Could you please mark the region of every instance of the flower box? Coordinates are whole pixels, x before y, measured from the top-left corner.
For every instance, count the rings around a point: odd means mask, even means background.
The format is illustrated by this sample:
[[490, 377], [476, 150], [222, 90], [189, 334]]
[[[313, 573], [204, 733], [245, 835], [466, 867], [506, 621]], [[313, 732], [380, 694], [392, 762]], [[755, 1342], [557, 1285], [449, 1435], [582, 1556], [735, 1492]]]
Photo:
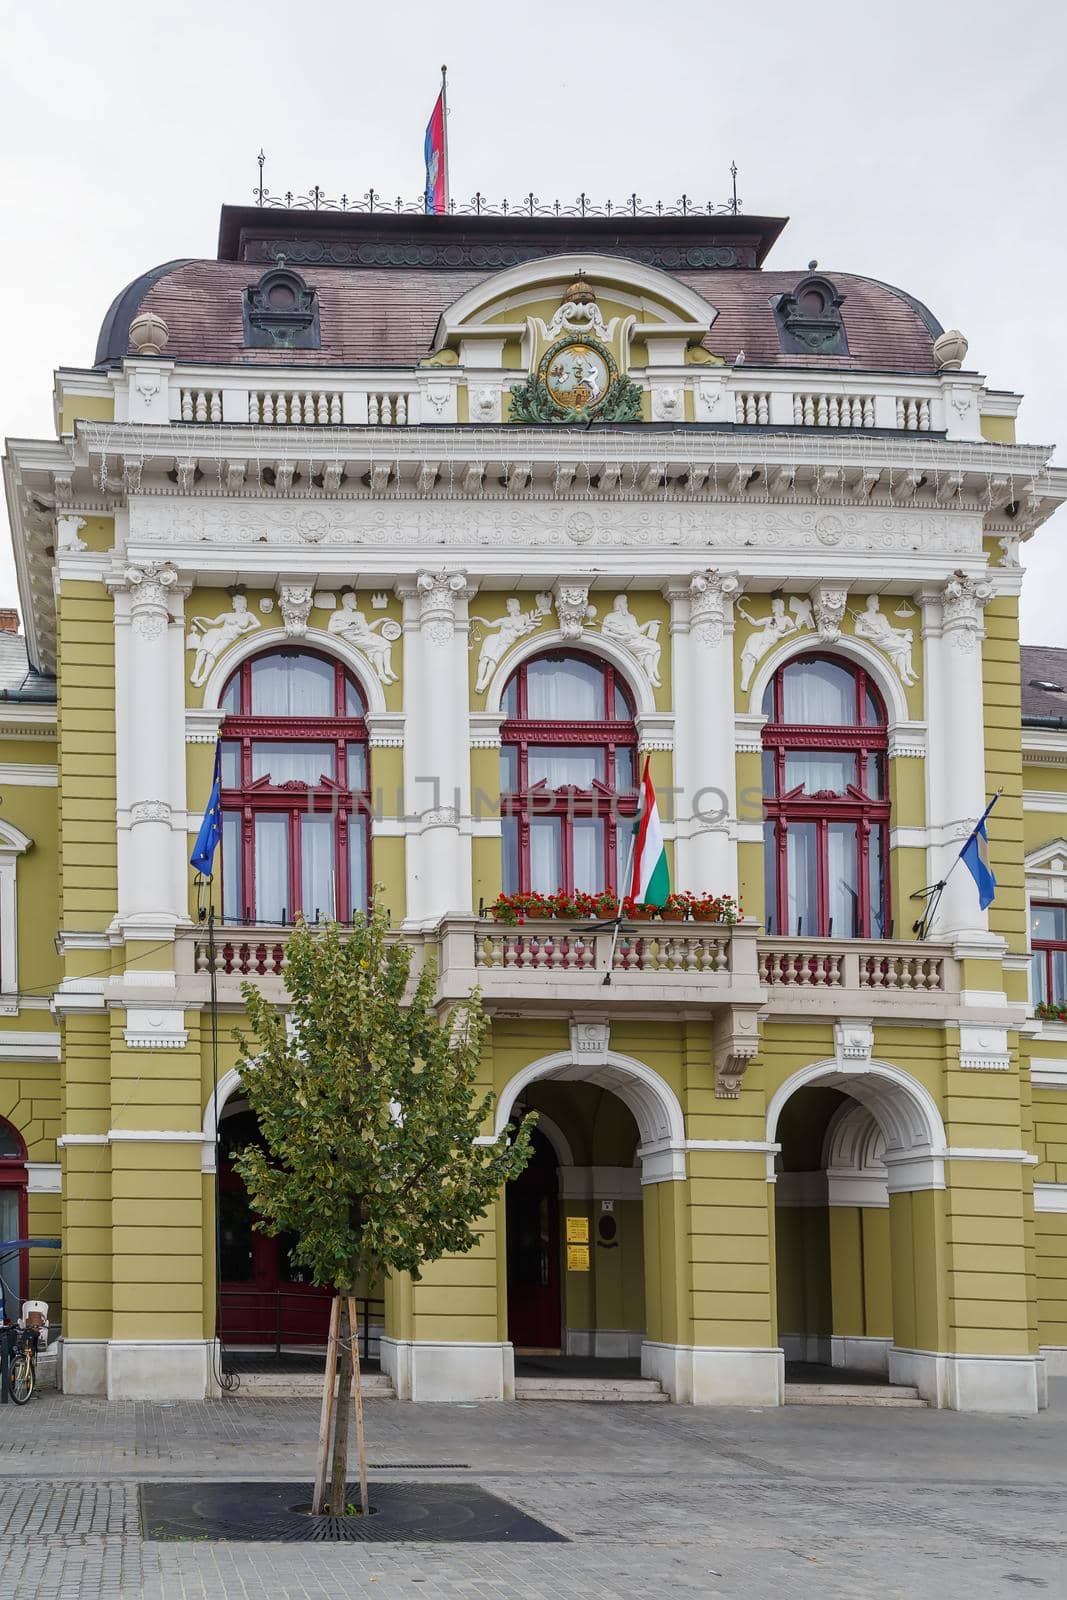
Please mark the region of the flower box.
[[[571, 922], [614, 920], [620, 913], [619, 900], [613, 892], [570, 894], [560, 891], [555, 894], [523, 893], [499, 896], [495, 902], [483, 908], [483, 915], [500, 924], [511, 926], [532, 922], [559, 920]], [[729, 895], [694, 894], [691, 890], [670, 895], [662, 908], [636, 903], [629, 895], [622, 899], [621, 920], [632, 922], [669, 921], [687, 921], [733, 925], [742, 916], [742, 907]]]

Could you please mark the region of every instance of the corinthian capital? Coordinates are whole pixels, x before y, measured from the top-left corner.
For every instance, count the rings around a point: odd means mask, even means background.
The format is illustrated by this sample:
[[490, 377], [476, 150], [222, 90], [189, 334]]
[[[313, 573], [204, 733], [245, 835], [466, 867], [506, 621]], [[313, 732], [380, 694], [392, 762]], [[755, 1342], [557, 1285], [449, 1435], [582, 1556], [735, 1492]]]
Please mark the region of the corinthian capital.
[[420, 626], [432, 645], [445, 645], [454, 637], [457, 601], [468, 594], [466, 575], [461, 572], [421, 572], [416, 581], [416, 594], [418, 599]]
[[722, 642], [727, 625], [732, 623], [732, 603], [740, 592], [741, 584], [736, 575], [721, 573], [713, 568], [694, 574], [689, 583], [690, 621], [692, 634], [701, 646], [713, 646]]

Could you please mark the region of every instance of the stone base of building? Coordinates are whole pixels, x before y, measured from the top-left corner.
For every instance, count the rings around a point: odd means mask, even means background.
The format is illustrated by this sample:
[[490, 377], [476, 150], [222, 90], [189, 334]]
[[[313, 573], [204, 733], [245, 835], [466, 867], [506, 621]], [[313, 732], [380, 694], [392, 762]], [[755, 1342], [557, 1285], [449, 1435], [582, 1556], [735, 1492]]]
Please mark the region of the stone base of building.
[[1033, 1414], [1047, 1405], [1047, 1370], [1042, 1356], [1022, 1356], [1014, 1357], [958, 1355], [894, 1347], [889, 1352], [889, 1378], [892, 1383], [913, 1385], [931, 1406], [961, 1411], [996, 1414]]
[[563, 1353], [568, 1356], [589, 1357], [600, 1359], [635, 1359], [640, 1357], [645, 1336], [641, 1330], [623, 1329], [588, 1329], [568, 1328], [564, 1330]]
[[873, 1375], [888, 1376], [890, 1363], [889, 1359], [892, 1340], [888, 1337], [854, 1336], [833, 1336], [830, 1341], [830, 1363], [833, 1367], [868, 1373]]
[[642, 1375], [657, 1381], [675, 1403], [719, 1406], [777, 1406], [784, 1402], [784, 1352], [779, 1348], [699, 1347], [646, 1340], [642, 1346], [641, 1365]]
[[1044, 1359], [1047, 1377], [1067, 1377], [1067, 1346], [1042, 1346], [1040, 1352]]
[[515, 1373], [514, 1350], [510, 1342], [489, 1343], [443, 1342], [400, 1340], [382, 1336], [380, 1354], [382, 1371], [391, 1377], [398, 1399], [427, 1402], [440, 1401], [462, 1402], [511, 1400], [515, 1395]]
[[119, 1400], [177, 1401], [216, 1398], [219, 1392], [212, 1341], [145, 1341], [63, 1339], [59, 1353], [60, 1385], [65, 1393]]

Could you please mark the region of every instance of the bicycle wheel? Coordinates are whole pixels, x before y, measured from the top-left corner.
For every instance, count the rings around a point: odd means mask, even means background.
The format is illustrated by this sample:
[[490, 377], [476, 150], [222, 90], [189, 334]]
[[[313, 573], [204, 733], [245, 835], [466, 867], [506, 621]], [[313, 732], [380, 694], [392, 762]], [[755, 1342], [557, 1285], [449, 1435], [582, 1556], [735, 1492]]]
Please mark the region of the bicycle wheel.
[[33, 1393], [35, 1378], [34, 1366], [29, 1352], [23, 1351], [18, 1354], [12, 1363], [10, 1377], [10, 1395], [13, 1402], [18, 1405], [27, 1404]]

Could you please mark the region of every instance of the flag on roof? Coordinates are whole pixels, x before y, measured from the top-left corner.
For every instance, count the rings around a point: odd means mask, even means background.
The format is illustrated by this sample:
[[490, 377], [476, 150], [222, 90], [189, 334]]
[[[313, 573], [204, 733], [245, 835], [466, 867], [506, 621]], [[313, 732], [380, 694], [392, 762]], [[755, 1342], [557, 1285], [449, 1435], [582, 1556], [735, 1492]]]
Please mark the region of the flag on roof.
[[425, 192], [424, 207], [426, 214], [443, 215], [447, 213], [446, 110], [446, 93], [444, 75], [442, 70], [442, 86], [426, 129], [424, 145], [425, 167]]

